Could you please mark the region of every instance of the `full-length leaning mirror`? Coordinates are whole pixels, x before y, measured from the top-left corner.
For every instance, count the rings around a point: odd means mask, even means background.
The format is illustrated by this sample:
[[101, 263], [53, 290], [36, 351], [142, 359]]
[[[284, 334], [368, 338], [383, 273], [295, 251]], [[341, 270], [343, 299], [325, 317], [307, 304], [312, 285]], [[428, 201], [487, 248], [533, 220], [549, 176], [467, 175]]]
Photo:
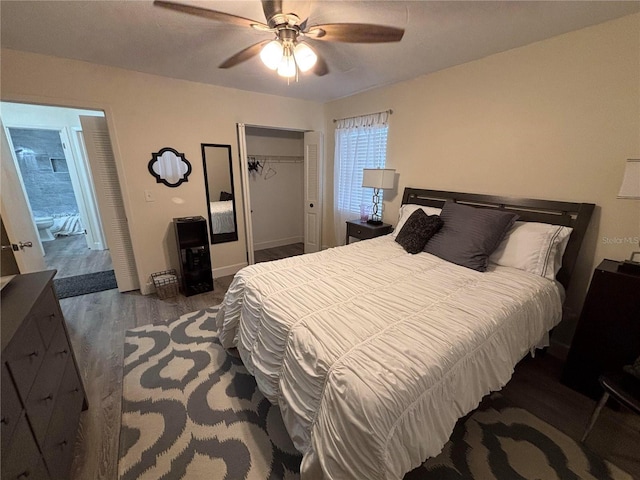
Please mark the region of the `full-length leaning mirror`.
[[207, 210], [209, 214], [210, 238], [212, 244], [216, 244], [238, 240], [236, 215], [231, 154], [231, 146], [219, 144], [201, 144], [207, 205]]

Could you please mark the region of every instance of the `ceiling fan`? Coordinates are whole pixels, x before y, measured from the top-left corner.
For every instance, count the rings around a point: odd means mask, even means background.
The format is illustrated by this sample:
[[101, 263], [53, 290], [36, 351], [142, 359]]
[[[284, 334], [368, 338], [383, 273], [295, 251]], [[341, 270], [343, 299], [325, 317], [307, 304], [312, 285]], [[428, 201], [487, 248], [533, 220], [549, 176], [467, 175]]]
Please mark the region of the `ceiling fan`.
[[380, 25], [353, 23], [337, 23], [308, 26], [308, 19], [302, 20], [293, 13], [282, 13], [282, 0], [261, 0], [267, 24], [261, 22], [214, 10], [166, 0], [155, 0], [153, 5], [226, 23], [254, 28], [256, 30], [275, 34], [275, 39], [258, 42], [236, 53], [220, 64], [219, 68], [230, 68], [250, 59], [259, 54], [261, 59], [266, 66], [286, 78], [298, 77], [298, 73], [311, 71], [320, 77], [330, 72], [324, 59], [306, 43], [312, 41], [346, 42], [351, 43], [384, 43], [401, 41], [405, 29]]

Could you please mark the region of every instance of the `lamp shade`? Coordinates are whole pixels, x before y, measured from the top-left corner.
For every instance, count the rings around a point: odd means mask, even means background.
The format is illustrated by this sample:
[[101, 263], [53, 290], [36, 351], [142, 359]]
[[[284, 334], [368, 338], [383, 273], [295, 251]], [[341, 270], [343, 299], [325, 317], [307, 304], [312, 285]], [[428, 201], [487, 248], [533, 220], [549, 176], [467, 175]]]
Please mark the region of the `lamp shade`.
[[395, 169], [363, 169], [363, 179], [362, 186], [365, 187], [381, 189], [392, 189], [394, 185], [395, 175]]
[[626, 163], [624, 175], [620, 189], [618, 194], [618, 198], [631, 199], [640, 199], [640, 159], [628, 159]]
[[280, 64], [281, 60], [283, 56], [283, 47], [281, 43], [277, 40], [273, 40], [264, 47], [260, 53], [260, 57], [263, 62], [268, 68], [272, 70], [276, 70]]
[[304, 43], [298, 43], [294, 49], [294, 55], [297, 65], [301, 72], [305, 72], [311, 69], [315, 64], [317, 60], [317, 56], [313, 50], [308, 46]]

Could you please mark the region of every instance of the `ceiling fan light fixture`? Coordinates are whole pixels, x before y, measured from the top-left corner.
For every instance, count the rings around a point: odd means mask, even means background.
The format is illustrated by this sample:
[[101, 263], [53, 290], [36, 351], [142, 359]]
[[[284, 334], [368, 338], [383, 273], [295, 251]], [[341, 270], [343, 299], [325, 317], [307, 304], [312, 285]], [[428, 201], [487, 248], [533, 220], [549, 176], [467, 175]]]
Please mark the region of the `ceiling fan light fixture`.
[[277, 40], [273, 40], [263, 47], [260, 53], [260, 57], [262, 61], [269, 69], [274, 70], [278, 69], [280, 65], [283, 60], [284, 50], [283, 46], [281, 42]]
[[297, 70], [295, 59], [291, 53], [291, 50], [285, 50], [285, 52], [281, 59], [280, 63], [277, 69], [277, 73], [282, 77], [291, 78], [296, 76]]
[[298, 67], [301, 72], [306, 72], [312, 68], [316, 64], [317, 56], [313, 50], [309, 46], [304, 43], [298, 43], [294, 49], [294, 53], [295, 61]]

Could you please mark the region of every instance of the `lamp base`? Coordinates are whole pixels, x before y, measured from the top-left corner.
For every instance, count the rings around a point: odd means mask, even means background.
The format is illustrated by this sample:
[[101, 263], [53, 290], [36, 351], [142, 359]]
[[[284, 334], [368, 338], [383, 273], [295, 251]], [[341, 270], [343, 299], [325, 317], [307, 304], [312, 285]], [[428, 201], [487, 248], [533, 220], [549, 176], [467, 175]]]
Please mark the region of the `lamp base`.
[[381, 225], [384, 223], [380, 220], [367, 219], [367, 224], [374, 225]]

